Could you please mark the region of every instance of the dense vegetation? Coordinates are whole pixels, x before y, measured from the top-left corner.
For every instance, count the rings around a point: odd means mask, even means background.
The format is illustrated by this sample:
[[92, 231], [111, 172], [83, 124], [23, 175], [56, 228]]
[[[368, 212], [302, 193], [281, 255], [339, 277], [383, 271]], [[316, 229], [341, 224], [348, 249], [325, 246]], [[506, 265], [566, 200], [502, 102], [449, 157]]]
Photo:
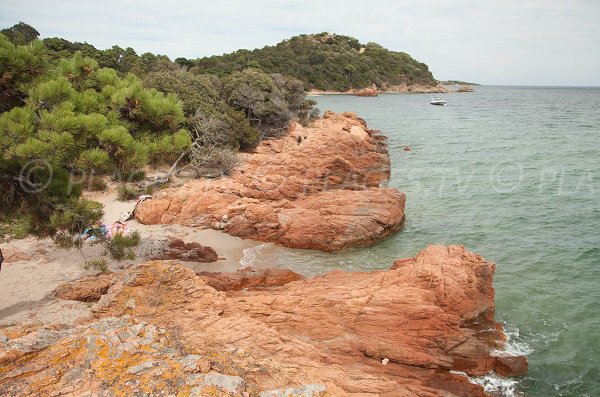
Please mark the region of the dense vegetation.
[[268, 73], [280, 73], [287, 74], [307, 83], [310, 88], [345, 91], [351, 88], [363, 88], [374, 84], [383, 89], [392, 85], [413, 84], [435, 85], [436, 82], [426, 64], [418, 62], [405, 53], [390, 51], [375, 43], [362, 44], [352, 37], [325, 33], [314, 35], [302, 35], [283, 41], [276, 45], [254, 50], [239, 50], [230, 54], [203, 58], [192, 61], [180, 59], [175, 61], [190, 66], [190, 70], [200, 73], [208, 73], [224, 76], [249, 67], [256, 67]]
[[119, 180], [130, 180], [147, 166], [184, 159], [198, 166], [228, 172], [235, 163], [235, 151], [255, 147], [261, 139], [279, 134], [292, 119], [306, 120], [311, 114], [313, 102], [306, 99], [304, 85], [298, 80], [278, 74], [269, 74], [257, 69], [242, 69], [224, 77], [194, 73], [164, 57], [147, 54], [139, 56], [131, 49], [98, 50], [89, 44], [73, 43], [58, 38], [38, 40], [39, 33], [29, 25], [21, 23], [0, 32], [0, 221], [0, 236], [6, 232], [22, 235], [30, 232], [65, 237], [75, 234], [102, 216], [102, 207], [97, 203], [80, 199], [82, 188], [103, 187], [97, 180], [104, 176]]
[[[341, 90], [377, 85], [382, 90], [392, 85], [436, 83], [425, 64], [417, 62], [405, 53], [389, 51], [374, 43], [362, 44], [354, 38], [326, 33], [293, 37], [278, 44], [251, 51], [240, 50], [230, 54], [193, 60], [146, 53], [138, 55], [134, 49], [116, 46], [102, 51], [87, 43], [71, 42], [61, 38], [38, 39], [39, 32], [24, 22], [0, 31], [0, 235], [9, 230], [11, 234], [24, 235], [31, 232], [67, 238], [103, 216], [100, 204], [80, 199], [82, 189], [102, 189], [108, 176], [122, 183], [142, 174], [147, 166], [182, 161], [195, 168], [199, 175], [224, 175], [237, 165], [236, 151], [252, 149], [262, 139], [278, 135], [284, 131], [291, 120], [307, 121], [316, 114], [314, 102], [306, 99], [306, 89]], [[121, 184], [122, 195], [129, 197], [137, 191]]]
[[[196, 59], [176, 58], [173, 63], [167, 56], [148, 53], [138, 54], [131, 48], [122, 48], [117, 46], [104, 50], [99, 50], [87, 43], [72, 42], [59, 38], [45, 38], [43, 42], [53, 60], [70, 56], [79, 51], [85, 56], [95, 59], [101, 67], [110, 67], [121, 73], [131, 72], [140, 77], [153, 72], [172, 71], [183, 68], [194, 74], [209, 74], [224, 77], [249, 68], [258, 69], [268, 74], [275, 73], [293, 77], [303, 82], [307, 89], [314, 89], [344, 91], [353, 88], [359, 89], [375, 85], [382, 90], [394, 85], [411, 84], [435, 85], [437, 83], [426, 65], [415, 60], [406, 53], [390, 51], [375, 43], [362, 44], [356, 38], [326, 33], [296, 36], [275, 45], [253, 50], [239, 50], [229, 54]], [[37, 31], [26, 24], [20, 24], [2, 32], [18, 40], [20, 45], [33, 37], [37, 37]]]

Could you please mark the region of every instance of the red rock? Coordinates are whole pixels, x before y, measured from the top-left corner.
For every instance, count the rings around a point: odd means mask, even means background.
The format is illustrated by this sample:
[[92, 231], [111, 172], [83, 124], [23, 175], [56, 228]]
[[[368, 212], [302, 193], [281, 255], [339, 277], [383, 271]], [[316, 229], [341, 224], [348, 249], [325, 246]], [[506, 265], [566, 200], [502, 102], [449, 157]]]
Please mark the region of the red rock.
[[528, 362], [526, 357], [522, 356], [503, 356], [499, 357], [495, 357], [494, 371], [500, 375], [505, 377], [514, 376], [520, 376], [525, 375], [528, 371]]
[[406, 146], [402, 149], [405, 151], [411, 151], [412, 149], [410, 147]]
[[[228, 352], [208, 358], [197, 354], [186, 353], [178, 343], [175, 335], [157, 327], [123, 317], [103, 319], [73, 328], [60, 330], [49, 327], [42, 327], [35, 330], [22, 330], [23, 335], [0, 346], [0, 395], [5, 396], [194, 396], [243, 396], [246, 390], [251, 391], [242, 377], [218, 373], [214, 368], [227, 361]], [[236, 369], [223, 367], [228, 372]]]
[[374, 97], [378, 96], [378, 91], [376, 87], [375, 86], [373, 87], [369, 87], [358, 90], [354, 92], [355, 97], [356, 96], [363, 97]]
[[186, 348], [209, 356], [232, 350], [230, 363], [255, 390], [272, 390], [307, 383], [324, 385], [330, 395], [369, 394], [383, 396], [485, 396], [482, 387], [469, 382], [449, 370], [461, 370], [474, 376], [500, 367], [498, 358], [491, 356], [491, 350], [502, 344], [501, 329], [494, 319], [494, 293], [492, 282], [495, 265], [459, 246], [430, 246], [415, 257], [398, 261], [387, 271], [349, 273], [338, 271], [319, 277], [287, 283], [281, 286], [252, 290], [232, 291], [227, 280], [226, 292], [215, 291], [204, 276], [198, 276], [191, 270], [175, 264], [152, 262], [127, 270], [93, 309], [98, 317], [129, 315], [156, 326], [176, 330], [180, 341]]
[[305, 279], [299, 274], [287, 269], [269, 268], [257, 268], [249, 267], [235, 271], [234, 273], [212, 272], [203, 272], [197, 273], [205, 279], [207, 284], [219, 291], [234, 291], [246, 289], [258, 289], [284, 285], [291, 282]]
[[98, 301], [102, 295], [106, 293], [112, 283], [114, 276], [113, 272], [112, 273], [90, 276], [77, 280], [59, 285], [55, 290], [55, 294], [57, 298], [65, 300], [73, 300], [87, 302], [91, 302]]
[[218, 256], [216, 252], [213, 248], [205, 246], [195, 242], [186, 243], [181, 239], [170, 237], [167, 246], [158, 256], [152, 259], [177, 260], [208, 263], [209, 262], [214, 262], [218, 260]]
[[[213, 180], [194, 180], [179, 188], [167, 190], [153, 199], [141, 203], [136, 210], [137, 220], [147, 224], [181, 224], [215, 228], [240, 237], [273, 242], [291, 247], [320, 249], [326, 251], [336, 250], [351, 246], [368, 245], [380, 240], [401, 228], [404, 222], [405, 195], [394, 189], [378, 187], [390, 177], [390, 161], [382, 136], [367, 128], [366, 123], [353, 113], [338, 114], [328, 111], [311, 129], [294, 124], [283, 138], [262, 141], [253, 153], [243, 154], [244, 161], [229, 177]], [[303, 137], [302, 142], [298, 142], [298, 136]]]

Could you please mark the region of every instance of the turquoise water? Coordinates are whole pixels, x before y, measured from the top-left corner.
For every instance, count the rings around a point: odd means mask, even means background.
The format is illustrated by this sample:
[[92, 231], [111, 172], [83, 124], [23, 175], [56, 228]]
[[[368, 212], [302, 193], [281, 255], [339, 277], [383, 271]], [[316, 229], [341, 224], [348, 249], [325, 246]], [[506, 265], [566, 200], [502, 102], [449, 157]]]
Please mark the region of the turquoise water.
[[376, 98], [360, 98], [348, 96], [316, 96], [320, 110], [355, 111], [369, 123], [370, 128], [383, 130], [386, 135], [393, 169], [389, 185], [407, 193], [406, 226], [402, 231], [373, 247], [331, 254], [282, 248], [269, 245], [259, 246], [253, 254], [263, 262], [294, 269], [305, 274], [320, 274], [333, 269], [362, 270], [389, 267], [394, 259], [414, 255], [429, 244], [461, 244], [498, 264], [495, 278], [497, 317], [512, 335], [512, 348], [529, 353], [530, 373], [518, 382], [517, 391], [528, 396], [600, 396], [600, 88], [481, 87], [472, 93], [444, 95], [448, 107], [429, 106], [430, 95], [382, 95]]

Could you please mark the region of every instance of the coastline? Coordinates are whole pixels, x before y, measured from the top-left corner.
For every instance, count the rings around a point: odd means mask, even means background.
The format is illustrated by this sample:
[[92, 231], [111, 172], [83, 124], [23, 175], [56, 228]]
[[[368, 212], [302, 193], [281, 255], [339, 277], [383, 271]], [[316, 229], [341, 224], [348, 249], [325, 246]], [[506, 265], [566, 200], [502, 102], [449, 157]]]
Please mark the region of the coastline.
[[[395, 86], [385, 89], [376, 89], [377, 94], [422, 94], [426, 93], [431, 94], [465, 93], [474, 91], [473, 85], [467, 84], [460, 85], [456, 84], [441, 84], [436, 86], [430, 86], [418, 85], [408, 86], [404, 85], [400, 86]], [[365, 89], [352, 89], [345, 91], [322, 90], [312, 89], [307, 92], [307, 96], [334, 95], [345, 95], [362, 96], [358, 94]]]
[[[328, 113], [311, 128], [296, 126], [280, 139], [267, 142], [246, 158], [237, 175], [215, 181], [191, 181], [165, 190], [139, 207], [138, 219], [153, 220], [151, 226], [133, 220], [130, 225], [141, 233], [143, 242], [136, 261], [110, 265], [114, 272], [107, 290], [96, 304], [56, 299], [52, 293], [56, 285], [85, 274], [60, 274], [56, 280], [40, 279], [44, 284], [44, 301], [31, 308], [32, 298], [20, 296], [20, 302], [10, 302], [8, 315], [1, 323], [20, 322], [10, 338], [0, 327], [0, 359], [7, 354], [3, 345], [18, 349], [23, 337], [36, 340], [38, 333], [18, 328], [32, 321], [44, 331], [58, 323], [70, 325], [42, 354], [66, 356], [75, 369], [81, 365], [78, 357], [62, 350], [67, 336], [86, 339], [90, 328], [107, 327], [105, 333], [135, 334], [135, 329], [152, 326], [167, 336], [172, 326], [183, 332], [169, 342], [217, 355], [239, 371], [235, 395], [244, 395], [247, 385], [275, 392], [290, 385], [297, 385], [306, 380], [333, 395], [345, 395], [351, 390], [393, 396], [398, 390], [452, 392], [460, 396], [487, 396], [482, 388], [453, 370], [477, 377], [494, 370], [507, 376], [522, 374], [528, 363], [522, 356], [496, 357], [491, 353], [504, 345], [502, 326], [494, 320], [494, 293], [492, 281], [496, 265], [458, 246], [429, 246], [412, 258], [397, 259], [390, 269], [368, 272], [335, 271], [304, 280], [290, 281], [272, 270], [249, 268], [246, 273], [230, 273], [243, 267], [243, 255], [261, 250], [260, 239], [291, 247], [330, 250], [373, 244], [399, 229], [404, 221], [404, 194], [378, 185], [389, 179], [390, 165], [384, 136], [372, 130], [354, 113]], [[211, 246], [226, 260], [199, 264], [168, 260], [150, 261], [162, 241], [170, 236]], [[113, 221], [134, 202], [118, 202], [114, 188], [108, 192], [86, 195], [104, 205], [106, 221]], [[142, 363], [139, 357], [121, 371], [97, 373], [93, 379], [128, 384]], [[199, 376], [232, 377], [219, 366], [214, 368], [193, 361]], [[19, 266], [31, 264], [26, 259], [8, 264], [9, 278], [16, 289]], [[158, 390], [171, 391], [161, 372], [147, 371]], [[241, 278], [252, 278], [257, 287], [239, 291], [228, 288]], [[33, 275], [41, 265], [54, 275], [62, 263], [54, 259], [52, 267], [41, 261], [26, 269]], [[23, 352], [25, 365], [37, 365], [38, 350]], [[348, 366], [359, 372], [364, 384], [352, 383]], [[149, 361], [163, 360], [161, 340]], [[208, 284], [211, 276], [220, 278], [219, 293]], [[435, 350], [419, 336], [424, 333], [435, 339]], [[262, 362], [266, 369], [257, 373], [245, 370]], [[491, 336], [478, 328], [473, 321], [495, 330]], [[272, 185], [283, 174], [292, 184]], [[3, 391], [26, 390], [10, 382]], [[61, 261], [73, 260], [73, 252], [64, 251]], [[106, 317], [121, 319], [116, 330]], [[172, 370], [188, 382], [197, 381], [177, 372], [178, 365]], [[288, 364], [300, 369], [296, 373], [283, 370]], [[276, 168], [277, 164], [289, 164], [294, 159], [294, 167]], [[298, 178], [312, 168], [304, 182]], [[43, 370], [31, 377], [46, 377]], [[383, 328], [377, 325], [383, 321], [391, 325]], [[220, 272], [217, 277], [203, 272]], [[190, 357], [178, 357], [183, 364]], [[323, 351], [330, 359], [323, 362]], [[269, 264], [253, 263], [260, 268]]]

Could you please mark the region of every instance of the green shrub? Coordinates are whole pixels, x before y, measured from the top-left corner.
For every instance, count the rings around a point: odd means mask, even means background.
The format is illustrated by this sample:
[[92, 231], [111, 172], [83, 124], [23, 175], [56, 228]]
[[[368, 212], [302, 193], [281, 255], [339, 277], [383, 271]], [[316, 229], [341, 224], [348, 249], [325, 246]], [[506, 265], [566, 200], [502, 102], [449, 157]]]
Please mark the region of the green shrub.
[[108, 187], [107, 183], [106, 182], [102, 177], [94, 175], [92, 175], [89, 179], [87, 184], [85, 186], [86, 189], [92, 191], [105, 191]]
[[57, 231], [63, 231], [71, 235], [80, 234], [83, 230], [101, 219], [103, 215], [103, 208], [102, 204], [91, 200], [81, 199], [72, 199], [63, 204], [57, 204], [54, 211], [50, 217], [50, 226]]
[[31, 216], [27, 214], [17, 214], [10, 217], [0, 217], [0, 238], [3, 236], [7, 236], [11, 238], [20, 239], [25, 238], [33, 229], [32, 224], [33, 220]]
[[102, 242], [108, 255], [113, 259], [119, 261], [126, 259], [133, 260], [136, 256], [133, 248], [139, 245], [141, 241], [140, 233], [136, 231], [128, 235], [117, 234], [108, 239], [103, 239]]
[[98, 259], [94, 259], [86, 261], [82, 266], [83, 268], [87, 270], [91, 269], [98, 270], [104, 273], [108, 271], [108, 263], [105, 259], [101, 258], [96, 258]]
[[74, 198], [65, 203], [56, 205], [55, 210], [50, 214], [49, 227], [52, 233], [54, 241], [58, 247], [66, 249], [82, 245], [82, 242], [78, 237], [84, 230], [100, 220], [103, 215], [103, 208], [101, 204], [90, 200]]
[[87, 172], [93, 172], [94, 174], [101, 175], [108, 173], [114, 169], [114, 162], [106, 152], [98, 148], [94, 148], [82, 151], [75, 164], [81, 169]]
[[44, 109], [51, 109], [66, 101], [70, 100], [76, 95], [76, 91], [68, 80], [64, 77], [58, 77], [58, 78], [41, 83], [34, 87], [29, 93], [29, 101], [34, 107]]
[[135, 199], [140, 195], [140, 192], [135, 188], [128, 185], [124, 183], [120, 183], [117, 188], [117, 192], [118, 200], [123, 201], [127, 201]]
[[42, 43], [36, 40], [26, 45], [16, 45], [10, 42], [6, 36], [0, 33], [0, 69], [2, 72], [2, 88], [0, 91], [0, 113], [9, 110], [16, 106], [21, 106], [23, 101], [26, 97], [27, 86], [34, 80], [45, 73], [47, 68], [47, 58], [45, 53], [45, 49]]

